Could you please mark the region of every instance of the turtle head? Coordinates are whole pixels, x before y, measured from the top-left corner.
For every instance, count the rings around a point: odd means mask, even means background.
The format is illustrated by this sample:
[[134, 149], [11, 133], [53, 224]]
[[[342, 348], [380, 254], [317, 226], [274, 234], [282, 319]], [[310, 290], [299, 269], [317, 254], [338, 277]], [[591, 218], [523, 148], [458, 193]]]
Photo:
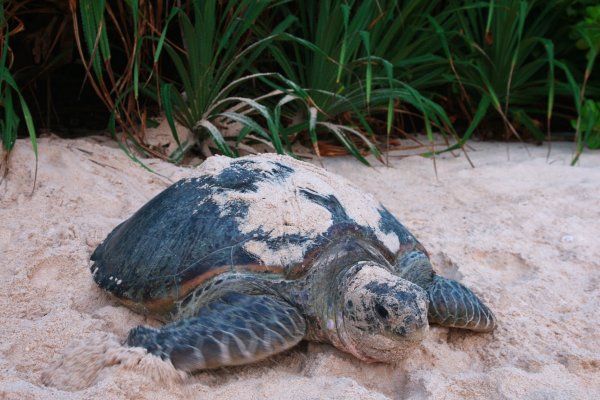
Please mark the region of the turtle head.
[[389, 362], [398, 361], [410, 347], [421, 340], [428, 328], [427, 312], [428, 308], [428, 300], [426, 292], [418, 286], [391, 273], [380, 264], [369, 262], [359, 262], [346, 271], [339, 283], [336, 318], [336, 326], [337, 334], [345, 350], [364, 360]]

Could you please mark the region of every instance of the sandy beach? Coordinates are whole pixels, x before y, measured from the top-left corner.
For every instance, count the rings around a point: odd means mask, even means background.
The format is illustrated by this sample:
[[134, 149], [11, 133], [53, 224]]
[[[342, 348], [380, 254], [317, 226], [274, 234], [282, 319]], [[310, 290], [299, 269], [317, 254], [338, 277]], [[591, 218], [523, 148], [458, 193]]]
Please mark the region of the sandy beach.
[[[375, 163], [371, 169], [348, 157], [323, 159], [325, 169], [343, 176], [382, 202], [426, 247], [438, 272], [472, 287], [495, 312], [499, 326], [493, 334], [477, 334], [432, 326], [425, 340], [411, 356], [394, 364], [367, 364], [324, 344], [304, 343], [289, 352], [255, 365], [182, 375], [139, 351], [124, 355], [114, 351], [132, 327], [141, 324], [157, 326], [157, 322], [127, 310], [95, 286], [89, 270], [89, 255], [113, 228], [167, 186], [188, 175], [190, 170], [158, 160], [144, 160], [159, 176], [136, 165], [110, 140], [101, 136], [67, 141], [53, 136], [39, 139], [39, 171], [33, 196], [34, 159], [29, 141], [19, 139], [11, 156], [9, 173], [0, 185], [0, 399], [388, 399], [600, 399], [600, 335], [597, 330], [600, 299], [600, 152], [586, 151], [577, 167], [570, 167], [574, 144], [554, 142], [547, 160], [547, 147], [510, 143], [470, 143], [473, 169], [463, 155], [444, 154], [436, 159], [437, 178], [430, 158], [390, 156], [390, 167]], [[86, 370], [83, 377], [74, 373], [82, 368]]]

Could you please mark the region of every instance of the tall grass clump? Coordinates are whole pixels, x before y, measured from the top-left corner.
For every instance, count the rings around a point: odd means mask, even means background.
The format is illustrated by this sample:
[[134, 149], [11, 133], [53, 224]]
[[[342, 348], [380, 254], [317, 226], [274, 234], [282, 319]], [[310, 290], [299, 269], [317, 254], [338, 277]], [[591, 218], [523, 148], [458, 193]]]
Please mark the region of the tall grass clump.
[[[91, 85], [97, 95], [111, 113], [108, 126], [124, 151], [135, 160], [137, 160], [128, 147], [132, 143], [143, 153], [161, 157], [161, 154], [144, 145], [144, 131], [150, 115], [155, 108], [155, 102], [141, 94], [143, 87], [148, 85], [153, 75], [161, 75], [159, 65], [153, 61], [154, 54], [159, 46], [154, 42], [144, 40], [146, 36], [155, 37], [159, 28], [169, 23], [169, 17], [165, 15], [172, 6], [168, 0], [160, 0], [153, 2], [146, 2], [135, 0], [120, 2], [108, 2], [104, 0], [74, 0], [69, 2], [78, 54], [86, 69], [86, 84]], [[117, 129], [121, 131], [121, 135], [116, 134]]]
[[[367, 85], [373, 81], [366, 82], [363, 76], [357, 75], [361, 50], [365, 44], [360, 35], [367, 27], [370, 20], [374, 18], [375, 9], [369, 0], [353, 8], [347, 2], [339, 1], [324, 2], [308, 1], [301, 4], [291, 4], [273, 11], [275, 18], [280, 18], [280, 13], [291, 14], [297, 18], [286, 34], [280, 36], [278, 41], [270, 45], [269, 49], [277, 68], [286, 79], [286, 87], [272, 85], [288, 94], [275, 105], [278, 121], [283, 131], [286, 144], [290, 146], [300, 134], [307, 131], [316, 153], [320, 154], [318, 137], [327, 132], [335, 137], [349, 152], [362, 161], [366, 161], [354, 140], [359, 141], [378, 157], [380, 152], [369, 137], [373, 134], [363, 115], [367, 105]], [[269, 24], [264, 27], [263, 34], [271, 28]]]
[[[589, 0], [506, 0], [429, 2], [421, 0], [343, 0], [298, 2], [254, 0], [171, 0], [143, 1], [71, 0], [64, 4], [54, 0], [2, 1], [0, 71], [0, 99], [3, 105], [2, 146], [9, 154], [21, 126], [25, 124], [35, 148], [34, 123], [26, 103], [33, 99], [42, 120], [43, 114], [35, 93], [35, 79], [48, 79], [52, 68], [71, 61], [52, 50], [74, 40], [79, 63], [84, 66], [85, 78], [82, 87], [91, 87], [110, 112], [107, 125], [123, 149], [135, 160], [135, 154], [153, 155], [179, 163], [188, 152], [207, 156], [216, 152], [233, 157], [255, 149], [257, 144], [274, 152], [293, 154], [297, 144], [308, 144], [316, 154], [350, 154], [366, 164], [368, 153], [383, 161], [380, 149], [389, 149], [394, 137], [412, 137], [412, 133], [426, 133], [429, 143], [423, 147], [429, 155], [461, 148], [479, 131], [500, 131], [507, 140], [548, 140], [555, 126], [574, 130], [575, 162], [585, 147], [600, 147], [598, 132], [600, 80], [593, 72], [599, 46], [600, 6]], [[24, 29], [17, 14], [37, 11], [58, 14], [54, 28], [34, 30], [65, 35], [51, 44], [43, 67], [26, 84], [15, 70], [9, 40]], [[164, 115], [177, 148], [171, 155], [146, 143], [145, 130], [157, 115]], [[176, 124], [182, 124], [190, 134], [180, 138]], [[446, 145], [436, 145], [435, 133], [440, 133]], [[47, 115], [51, 107], [48, 93]]]
[[[399, 35], [406, 27], [395, 18], [404, 10], [391, 1], [333, 1], [329, 2], [307, 1], [276, 10], [297, 16], [297, 21], [268, 48], [279, 71], [288, 81], [288, 88], [279, 88], [288, 95], [276, 105], [286, 139], [291, 144], [299, 134], [308, 131], [315, 150], [319, 155], [318, 139], [325, 134], [335, 137], [349, 153], [366, 163], [359, 146], [363, 147], [377, 157], [381, 155], [376, 143], [381, 132], [391, 133], [394, 117], [398, 111], [405, 111], [407, 107], [420, 114], [430, 134], [432, 119], [439, 126], [448, 125], [440, 120], [449, 122], [443, 109], [422, 94], [413, 86], [398, 78], [395, 71], [404, 71], [406, 78], [408, 69], [418, 75], [414, 67], [422, 60], [423, 53], [414, 49], [402, 54], [395, 54], [396, 65], [383, 55], [386, 45], [390, 46], [391, 37], [384, 37], [392, 29]], [[375, 131], [371, 122], [381, 120], [383, 129]], [[416, 38], [416, 30], [407, 29]], [[412, 59], [402, 58], [409, 53]], [[424, 85], [423, 80], [418, 80], [419, 84]]]
[[[592, 5], [585, 8], [583, 19], [574, 26], [574, 35], [577, 40], [576, 44], [579, 49], [585, 51], [586, 62], [581, 85], [578, 87], [572, 84], [578, 118], [572, 121], [572, 125], [575, 130], [576, 152], [571, 164], [576, 164], [586, 144], [591, 149], [600, 149], [600, 100], [600, 78], [596, 75], [596, 79], [591, 79], [594, 66], [600, 50], [600, 5]], [[596, 95], [596, 100], [592, 98], [587, 98], [590, 92], [592, 96]], [[590, 81], [593, 85], [592, 90], [588, 89]]]
[[[220, 2], [215, 0], [192, 2], [190, 10], [174, 9], [181, 30], [180, 47], [175, 40], [165, 40], [163, 52], [156, 51], [155, 59], [165, 58], [174, 65], [176, 71], [171, 80], [167, 76], [157, 77], [159, 88], [159, 99], [176, 139], [179, 143], [174, 124], [175, 119], [192, 131], [195, 143], [205, 143], [209, 141], [222, 153], [229, 156], [237, 155], [236, 148], [245, 137], [253, 137], [270, 145], [275, 152], [284, 153], [277, 126], [274, 121], [272, 111], [260, 103], [259, 96], [252, 88], [253, 81], [263, 76], [274, 75], [270, 73], [250, 73], [250, 67], [260, 55], [274, 35], [258, 38], [253, 35], [252, 28], [269, 7], [270, 2], [253, 0]], [[227, 141], [222, 134], [223, 126], [234, 121], [243, 127], [242, 134]], [[271, 28], [276, 32], [283, 30], [287, 23], [285, 19], [279, 25]], [[165, 37], [166, 25], [161, 38]]]
[[553, 43], [546, 38], [558, 17], [549, 6], [541, 6], [537, 1], [506, 0], [502, 1], [474, 2], [452, 1], [444, 12], [456, 20], [454, 27], [449, 30], [441, 26], [435, 26], [438, 36], [443, 44], [444, 53], [452, 70], [449, 80], [460, 100], [454, 104], [461, 109], [464, 116], [472, 122], [462, 138], [463, 143], [468, 140], [476, 127], [485, 117], [490, 118], [493, 111], [505, 128], [505, 138], [513, 136], [520, 140], [521, 136], [514, 124], [524, 126], [537, 141], [544, 141], [544, 135], [536, 122], [541, 116], [550, 126], [556, 90], [555, 79], [556, 63]]
[[[573, 113], [577, 116], [574, 124], [577, 147], [575, 162], [589, 133], [582, 133], [581, 126], [590, 127], [594, 112], [591, 103], [587, 103], [584, 110], [584, 93], [589, 89], [588, 82], [597, 52], [597, 41], [592, 40], [594, 29], [589, 18], [572, 28], [566, 23], [564, 15], [572, 4], [559, 0], [549, 2], [516, 0], [492, 1], [482, 2], [451, 1], [436, 19], [431, 18], [452, 72], [448, 82], [459, 100], [453, 106], [470, 122], [458, 144], [466, 143], [478, 127], [485, 122], [491, 130], [500, 123], [504, 128], [504, 138], [523, 140], [522, 133], [526, 132], [537, 142], [549, 141], [553, 130], [553, 123], [563, 127]], [[581, 63], [573, 62], [573, 44], [569, 35], [569, 29], [574, 31], [580, 46], [588, 49], [586, 67], [581, 69]], [[454, 20], [445, 26], [437, 23], [441, 20]], [[584, 113], [589, 123], [581, 124]], [[597, 93], [597, 85], [590, 91]]]
[[0, 160], [0, 179], [4, 178], [8, 170], [8, 164], [9, 156], [15, 144], [21, 120], [23, 117], [31, 141], [36, 161], [36, 167], [35, 169], [37, 177], [37, 147], [36, 134], [30, 110], [10, 70], [12, 59], [9, 43], [10, 36], [20, 29], [18, 23], [13, 31], [8, 21], [14, 14], [19, 6], [13, 2], [10, 7], [7, 3], [3, 2], [0, 5], [0, 99], [0, 103], [4, 112], [0, 121], [1, 137], [3, 152], [2, 158]]
[[[176, 8], [180, 3], [159, 0], [159, 7], [149, 7], [147, 3], [134, 0], [126, 2], [127, 6], [120, 5], [121, 20], [128, 20], [129, 31], [121, 28], [110, 4], [102, 1], [79, 0], [83, 39], [79, 43], [80, 52], [89, 67], [89, 77], [113, 114], [109, 124], [114, 131], [118, 126], [126, 133], [125, 140], [131, 140], [141, 151], [151, 151], [143, 143], [142, 131], [148, 115], [138, 107], [141, 99], [150, 100], [161, 107], [179, 147], [170, 157], [171, 161], [179, 161], [185, 153], [196, 145], [200, 145], [206, 155], [211, 153], [210, 147], [225, 155], [235, 156], [243, 139], [263, 141], [280, 153], [284, 151], [271, 110], [260, 104], [259, 98], [265, 95], [252, 89], [252, 82], [265, 74], [250, 73], [251, 66], [265, 48], [265, 44], [279, 31], [285, 29], [287, 18], [273, 27], [270, 36], [257, 38], [250, 29], [273, 2], [256, 0], [204, 1], [189, 1]], [[112, 71], [111, 50], [106, 20], [109, 15], [117, 30], [127, 57], [127, 65], [119, 75]], [[243, 127], [243, 134], [232, 138], [223, 136], [226, 126], [234, 122]], [[175, 126], [176, 120], [192, 132], [192, 140], [181, 142]], [[128, 133], [137, 129], [137, 134]]]

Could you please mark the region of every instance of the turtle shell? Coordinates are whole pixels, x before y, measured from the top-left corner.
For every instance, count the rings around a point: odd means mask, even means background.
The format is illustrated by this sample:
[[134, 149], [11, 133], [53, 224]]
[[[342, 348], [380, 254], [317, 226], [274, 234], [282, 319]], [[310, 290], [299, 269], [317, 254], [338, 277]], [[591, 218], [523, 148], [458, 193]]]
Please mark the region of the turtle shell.
[[149, 310], [158, 310], [182, 298], [197, 286], [216, 276], [228, 271], [246, 271], [259, 274], [268, 273], [292, 279], [302, 276], [313, 266], [312, 260], [334, 239], [350, 232], [363, 238], [381, 250], [383, 256], [392, 261], [398, 252], [414, 246], [418, 241], [374, 197], [361, 191], [350, 182], [311, 164], [285, 156], [265, 154], [234, 159], [220, 156], [210, 157], [189, 178], [181, 180], [157, 195], [127, 220], [116, 227], [91, 255], [93, 277], [97, 284], [129, 304], [141, 303]]

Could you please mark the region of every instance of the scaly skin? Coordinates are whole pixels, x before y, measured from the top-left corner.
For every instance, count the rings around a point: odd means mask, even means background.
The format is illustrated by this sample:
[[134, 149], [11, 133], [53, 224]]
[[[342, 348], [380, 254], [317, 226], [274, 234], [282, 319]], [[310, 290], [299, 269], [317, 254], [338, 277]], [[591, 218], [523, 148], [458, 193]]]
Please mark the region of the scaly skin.
[[95, 282], [134, 310], [154, 315], [171, 322], [160, 329], [134, 328], [127, 341], [132, 346], [143, 346], [153, 353], [172, 361], [179, 369], [192, 370], [253, 362], [289, 348], [303, 339], [327, 342], [366, 361], [396, 361], [404, 356], [406, 350], [424, 336], [429, 322], [481, 331], [490, 331], [495, 325], [493, 314], [471, 291], [458, 283], [435, 275], [425, 251], [414, 236], [380, 203], [343, 179], [314, 166], [285, 156], [257, 155], [234, 160], [223, 157], [211, 158], [197, 170], [196, 176], [181, 180], [160, 193], [114, 229], [92, 254], [91, 272]]
[[428, 328], [428, 322], [488, 333], [495, 328], [494, 315], [471, 291], [459, 283], [436, 275], [433, 271], [426, 255], [418, 249], [404, 253], [393, 266], [368, 243], [357, 238], [347, 237], [331, 244], [315, 261], [315, 265], [308, 274], [299, 279], [288, 280], [281, 277], [246, 273], [228, 273], [220, 275], [218, 279], [199, 287], [178, 304], [176, 314], [169, 317], [175, 321], [159, 329], [136, 327], [130, 333], [126, 344], [146, 348], [149, 352], [171, 361], [176, 368], [189, 371], [245, 364], [258, 361], [290, 348], [304, 339], [329, 343], [340, 349], [368, 362], [392, 362], [403, 358], [408, 350], [423, 337]]
[[298, 309], [280, 298], [270, 295], [251, 295], [239, 293], [227, 293], [220, 300], [200, 309], [197, 317], [179, 320], [158, 329], [151, 329], [140, 326], [131, 330], [127, 339], [127, 345], [145, 347], [149, 352], [165, 359], [169, 359], [177, 369], [191, 371], [252, 363], [293, 347], [304, 338], [306, 331], [306, 324]]
[[493, 312], [468, 288], [456, 281], [440, 276], [435, 273], [427, 256], [421, 249], [416, 249], [402, 255], [397, 259], [394, 268], [399, 275], [418, 285], [427, 291], [429, 300], [429, 307], [428, 316], [429, 322], [448, 327], [467, 329], [478, 332], [490, 332], [495, 329], [496, 321]]

